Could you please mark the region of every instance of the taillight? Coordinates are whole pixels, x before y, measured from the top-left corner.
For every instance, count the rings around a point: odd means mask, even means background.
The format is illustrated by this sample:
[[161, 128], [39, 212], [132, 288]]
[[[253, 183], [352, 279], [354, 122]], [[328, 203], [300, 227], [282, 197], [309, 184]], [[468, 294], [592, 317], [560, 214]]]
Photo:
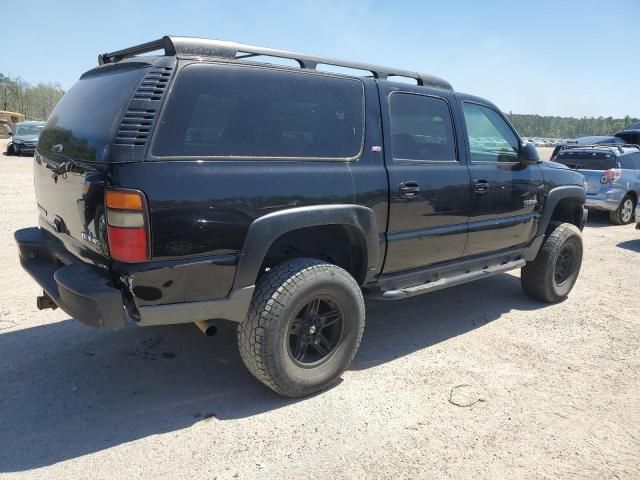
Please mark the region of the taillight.
[[610, 169], [605, 171], [603, 174], [601, 181], [603, 183], [613, 183], [618, 180], [621, 176], [621, 170], [616, 168], [612, 169]]
[[105, 195], [108, 243], [111, 257], [122, 262], [131, 263], [143, 262], [150, 260], [150, 242], [148, 214], [145, 196], [141, 191], [126, 189], [108, 189]]

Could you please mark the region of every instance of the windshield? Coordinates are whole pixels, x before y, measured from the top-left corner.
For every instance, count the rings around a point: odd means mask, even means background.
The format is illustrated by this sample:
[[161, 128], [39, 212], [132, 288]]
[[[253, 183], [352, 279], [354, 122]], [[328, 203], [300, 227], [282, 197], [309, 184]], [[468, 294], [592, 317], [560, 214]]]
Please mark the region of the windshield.
[[32, 135], [39, 135], [41, 131], [42, 131], [44, 127], [44, 122], [43, 124], [23, 125], [18, 125], [16, 129], [16, 135], [25, 135], [23, 136]]
[[574, 151], [569, 150], [560, 153], [554, 161], [575, 169], [592, 170], [607, 170], [613, 168], [617, 168], [618, 164], [614, 155], [608, 152]]

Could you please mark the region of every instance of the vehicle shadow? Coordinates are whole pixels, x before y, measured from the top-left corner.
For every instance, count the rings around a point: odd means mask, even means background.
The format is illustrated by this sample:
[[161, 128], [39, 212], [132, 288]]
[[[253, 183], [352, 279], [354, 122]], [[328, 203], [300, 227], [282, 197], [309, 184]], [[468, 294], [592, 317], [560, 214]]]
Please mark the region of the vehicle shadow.
[[621, 242], [617, 244], [618, 247], [632, 251], [640, 253], [640, 231], [639, 233], [639, 237], [638, 239]]
[[[300, 401], [280, 397], [254, 380], [244, 367], [235, 346], [235, 330], [232, 324], [221, 324], [216, 338], [206, 337], [192, 325], [138, 329], [134, 327], [118, 332], [108, 332], [91, 329], [72, 319], [26, 329], [0, 332], [0, 472], [13, 472], [42, 467], [156, 434], [188, 428], [197, 422], [243, 418], [283, 407]], [[355, 371], [370, 368], [463, 334], [497, 319], [510, 310], [527, 310], [543, 308], [543, 304], [528, 299], [521, 291], [518, 277], [503, 275], [400, 302], [368, 302], [367, 326], [360, 350], [352, 366]]]
[[609, 213], [605, 211], [591, 210], [590, 209], [586, 226], [591, 227], [599, 228], [604, 227], [610, 227], [614, 226], [611, 222], [609, 217]]

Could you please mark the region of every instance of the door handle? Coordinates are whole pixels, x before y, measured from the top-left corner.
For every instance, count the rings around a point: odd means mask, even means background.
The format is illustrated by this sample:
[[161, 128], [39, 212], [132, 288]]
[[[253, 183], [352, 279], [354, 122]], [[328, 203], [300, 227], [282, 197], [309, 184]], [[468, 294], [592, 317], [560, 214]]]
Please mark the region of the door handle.
[[489, 183], [487, 180], [483, 179], [476, 179], [474, 180], [473, 181], [473, 188], [476, 193], [486, 193], [489, 189]]
[[400, 197], [409, 199], [414, 198], [419, 194], [420, 190], [419, 184], [413, 180], [408, 182], [404, 182], [400, 184], [399, 189]]

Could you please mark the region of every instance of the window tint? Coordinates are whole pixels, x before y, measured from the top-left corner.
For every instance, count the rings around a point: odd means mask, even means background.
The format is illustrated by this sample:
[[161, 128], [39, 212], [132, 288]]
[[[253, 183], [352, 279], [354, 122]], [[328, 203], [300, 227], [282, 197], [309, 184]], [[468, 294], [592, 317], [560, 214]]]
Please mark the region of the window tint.
[[567, 150], [558, 154], [558, 155], [554, 161], [565, 165], [575, 169], [592, 170], [606, 170], [618, 167], [618, 163], [614, 154], [605, 152], [591, 151], [585, 151]]
[[78, 80], [58, 103], [50, 116], [40, 137], [38, 148], [41, 151], [49, 151], [53, 145], [63, 144], [63, 156], [88, 161], [108, 161], [110, 157], [109, 147], [123, 112], [147, 69], [124, 63]]
[[486, 162], [511, 162], [516, 161], [519, 144], [518, 138], [501, 116], [491, 108], [469, 103], [464, 103], [463, 108], [470, 150], [471, 161]]
[[364, 108], [363, 85], [361, 81], [270, 69], [200, 64], [187, 66], [180, 74], [164, 112], [152, 153], [158, 156], [203, 156], [349, 158], [360, 154], [363, 136], [363, 114]]
[[393, 155], [394, 159], [403, 159], [427, 161], [448, 161], [455, 160], [455, 146], [450, 112], [447, 102], [443, 99], [412, 94], [393, 93], [390, 98], [390, 112]]

